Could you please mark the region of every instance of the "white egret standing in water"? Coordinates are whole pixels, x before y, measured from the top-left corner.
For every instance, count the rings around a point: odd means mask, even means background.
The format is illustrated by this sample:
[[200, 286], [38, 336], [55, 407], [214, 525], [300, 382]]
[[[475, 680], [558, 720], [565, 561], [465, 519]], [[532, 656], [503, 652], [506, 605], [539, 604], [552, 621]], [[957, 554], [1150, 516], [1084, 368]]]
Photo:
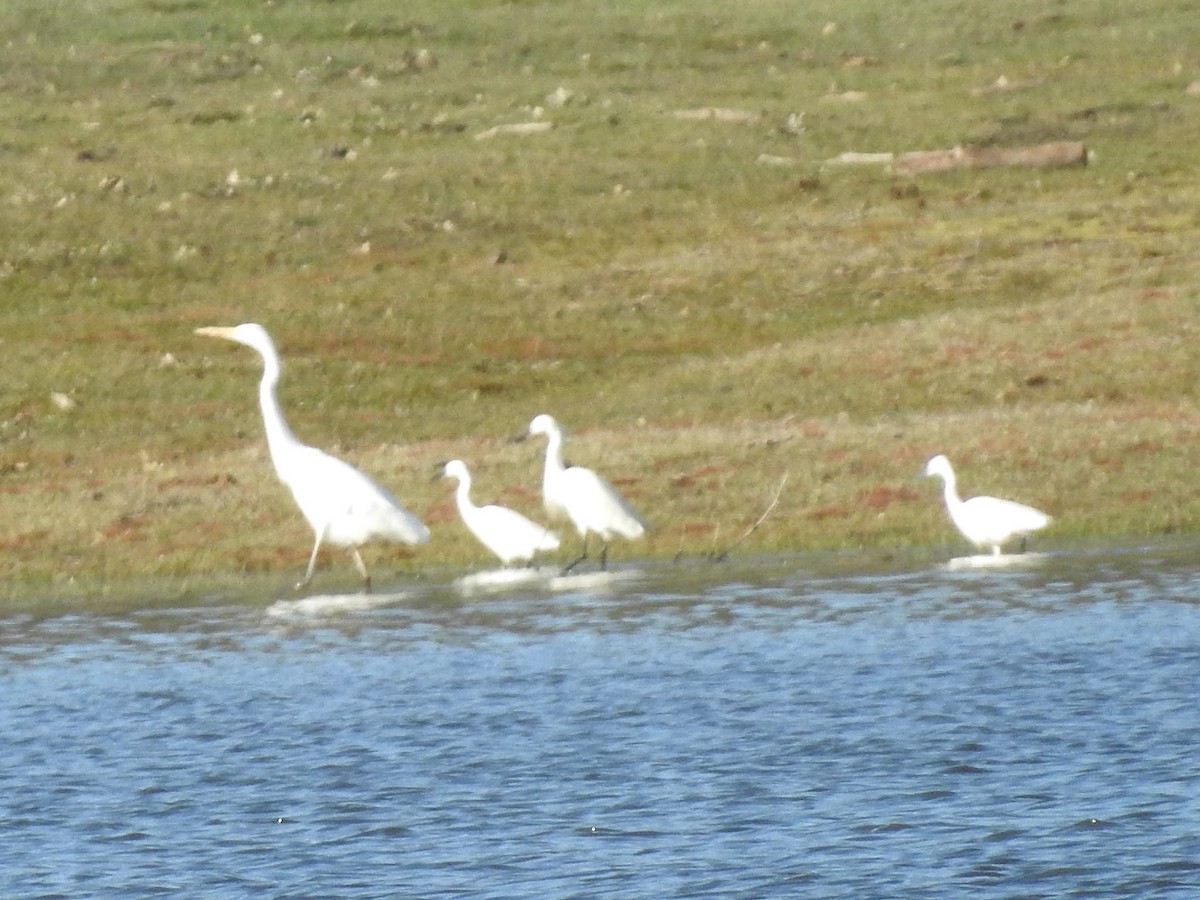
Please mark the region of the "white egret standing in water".
[[250, 347], [260, 354], [264, 367], [259, 389], [259, 398], [270, 456], [280, 480], [289, 487], [301, 511], [315, 532], [315, 540], [305, 577], [295, 588], [301, 590], [311, 581], [318, 552], [323, 542], [349, 548], [367, 591], [371, 590], [371, 580], [359, 551], [361, 545], [376, 540], [420, 544], [430, 539], [428, 529], [416, 516], [401, 506], [388, 490], [351, 465], [317, 448], [303, 444], [294, 436], [281, 412], [276, 394], [276, 386], [280, 376], [281, 362], [272, 340], [265, 328], [254, 322], [231, 327], [207, 327], [196, 329], [197, 334], [227, 339]]
[[442, 476], [458, 480], [455, 495], [457, 508], [465, 525], [477, 539], [506, 565], [516, 562], [528, 563], [536, 552], [556, 550], [561, 544], [556, 534], [512, 509], [496, 505], [477, 506], [470, 500], [471, 476], [463, 460], [455, 459], [442, 465]]
[[588, 557], [588, 535], [594, 531], [602, 541], [600, 564], [602, 570], [606, 568], [608, 544], [615, 535], [631, 539], [639, 538], [645, 532], [645, 523], [624, 497], [610, 483], [597, 473], [584, 467], [564, 465], [562, 454], [563, 431], [554, 418], [547, 414], [539, 414], [531, 422], [525, 436], [536, 434], [544, 435], [548, 438], [543, 477], [543, 501], [548, 512], [553, 516], [569, 518], [583, 539], [581, 555], [564, 568], [564, 574]]
[[966, 538], [979, 549], [990, 547], [993, 555], [1000, 555], [1004, 544], [1016, 537], [1024, 538], [1027, 534], [1045, 527], [1051, 520], [1049, 516], [1034, 508], [1008, 500], [987, 496], [977, 496], [964, 501], [958, 495], [955, 474], [946, 455], [937, 455], [929, 460], [924, 470], [924, 476], [942, 478], [944, 485], [944, 498], [951, 521]]

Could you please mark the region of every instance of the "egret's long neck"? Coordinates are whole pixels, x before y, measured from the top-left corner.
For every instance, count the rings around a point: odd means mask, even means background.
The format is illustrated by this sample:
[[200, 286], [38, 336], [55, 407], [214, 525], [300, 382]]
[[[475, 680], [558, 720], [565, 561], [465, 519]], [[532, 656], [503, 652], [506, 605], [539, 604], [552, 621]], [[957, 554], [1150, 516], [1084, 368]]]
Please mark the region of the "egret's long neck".
[[551, 429], [547, 435], [548, 440], [544, 466], [544, 483], [550, 480], [557, 474], [561, 473], [565, 468], [562, 457], [562, 433]]
[[264, 371], [259, 387], [260, 404], [269, 451], [277, 471], [282, 475], [282, 468], [287, 452], [299, 444], [287, 423], [280, 408], [276, 393], [276, 387], [280, 377], [281, 367], [277, 354], [262, 353]]
[[457, 504], [460, 512], [469, 511], [475, 507], [470, 498], [471, 480], [469, 474], [464, 473], [459, 477], [455, 495]]
[[945, 471], [943, 475], [944, 486], [943, 491], [946, 505], [951, 510], [956, 509], [962, 502], [957, 492], [956, 477], [953, 471]]

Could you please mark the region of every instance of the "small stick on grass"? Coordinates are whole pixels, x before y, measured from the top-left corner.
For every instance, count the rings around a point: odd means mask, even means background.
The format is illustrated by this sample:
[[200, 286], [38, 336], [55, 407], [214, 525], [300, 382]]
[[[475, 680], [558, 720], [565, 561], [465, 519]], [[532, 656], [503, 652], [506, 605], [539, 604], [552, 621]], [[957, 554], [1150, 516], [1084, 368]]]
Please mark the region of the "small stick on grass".
[[742, 543], [762, 525], [778, 504], [789, 474], [785, 473], [779, 484], [771, 501], [759, 518], [734, 542], [719, 553], [714, 551], [709, 554], [709, 560], [716, 562], [726, 561], [729, 555], [736, 547]]

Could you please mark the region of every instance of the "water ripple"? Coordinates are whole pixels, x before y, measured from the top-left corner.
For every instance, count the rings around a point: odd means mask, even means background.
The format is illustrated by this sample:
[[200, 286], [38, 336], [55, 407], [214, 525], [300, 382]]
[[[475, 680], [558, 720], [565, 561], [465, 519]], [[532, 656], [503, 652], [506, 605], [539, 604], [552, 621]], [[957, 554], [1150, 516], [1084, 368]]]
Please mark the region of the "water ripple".
[[329, 596], [140, 610], [121, 615], [14, 615], [1, 621], [0, 768], [0, 880], [9, 895], [228, 894], [685, 897], [838, 896], [1194, 894], [1200, 875], [1194, 749], [1200, 742], [1194, 692], [1200, 670], [1200, 620], [1190, 555], [1157, 551], [1052, 555], [1006, 567], [897, 565], [866, 573], [811, 559], [753, 560], [736, 566], [646, 567], [607, 580], [520, 579], [496, 589], [428, 584], [370, 598]]

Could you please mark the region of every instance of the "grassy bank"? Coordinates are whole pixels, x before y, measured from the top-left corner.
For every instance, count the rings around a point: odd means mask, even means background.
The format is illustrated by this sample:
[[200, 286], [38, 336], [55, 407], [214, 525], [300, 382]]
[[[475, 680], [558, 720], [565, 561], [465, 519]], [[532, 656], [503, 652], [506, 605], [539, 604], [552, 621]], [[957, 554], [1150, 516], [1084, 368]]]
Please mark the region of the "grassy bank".
[[[417, 550], [369, 550], [379, 582], [485, 560], [456, 520], [447, 483], [430, 481], [435, 462], [461, 455], [476, 472], [476, 495], [538, 515], [539, 446], [504, 442], [544, 410], [571, 428], [567, 455], [616, 479], [655, 526], [647, 540], [616, 555], [698, 555], [730, 545], [757, 519], [787, 475], [778, 507], [736, 551], [910, 547], [955, 542], [932, 484], [915, 479], [925, 458], [943, 451], [957, 464], [964, 491], [1011, 495], [1057, 516], [1049, 542], [1194, 531], [1200, 524], [1196, 319], [1200, 195], [1193, 152], [1200, 134], [1200, 25], [1189, 3], [1031, 2], [789, 3], [778, 0], [613, 3], [157, 0], [57, 3], [14, 0], [3, 7], [0, 274], [0, 496], [0, 564], [8, 593], [88, 593], [127, 577], [199, 578], [302, 570], [311, 534], [267, 462], [254, 392], [260, 366], [251, 351], [192, 336], [196, 326], [259, 320], [272, 330], [286, 363], [280, 397], [296, 433], [377, 475], [432, 527], [435, 539]], [[1085, 169], [983, 169], [904, 178], [881, 166], [826, 166], [838, 153], [937, 149], [970, 142], [1008, 147], [1064, 139], [1085, 141], [1093, 156]], [[324, 584], [353, 584], [352, 570], [339, 553]]]

